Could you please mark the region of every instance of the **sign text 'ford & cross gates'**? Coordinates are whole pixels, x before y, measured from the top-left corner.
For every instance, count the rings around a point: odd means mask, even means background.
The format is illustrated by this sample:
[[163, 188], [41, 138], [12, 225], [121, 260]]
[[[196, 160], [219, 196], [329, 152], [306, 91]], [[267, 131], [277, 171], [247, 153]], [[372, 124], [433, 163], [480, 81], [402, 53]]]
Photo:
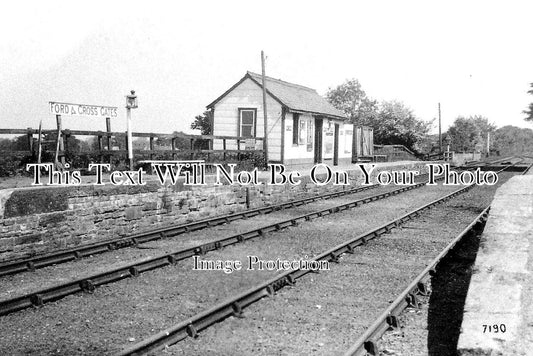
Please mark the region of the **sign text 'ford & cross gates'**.
[[57, 102], [49, 102], [50, 113], [56, 115], [84, 116], [95, 117], [100, 117], [104, 118], [106, 117], [113, 118], [118, 116], [117, 112], [119, 108], [115, 107], [94, 105], [78, 104], [67, 103]]

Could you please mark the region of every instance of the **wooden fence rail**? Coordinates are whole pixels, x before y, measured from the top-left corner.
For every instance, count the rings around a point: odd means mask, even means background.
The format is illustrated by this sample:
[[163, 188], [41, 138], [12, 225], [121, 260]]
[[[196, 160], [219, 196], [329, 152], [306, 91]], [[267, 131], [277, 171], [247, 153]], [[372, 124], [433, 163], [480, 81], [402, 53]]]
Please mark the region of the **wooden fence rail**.
[[[149, 156], [150, 159], [154, 159], [156, 155], [167, 155], [175, 159], [193, 159], [198, 156], [205, 157], [208, 163], [213, 156], [217, 160], [225, 161], [230, 157], [235, 157], [235, 161], [240, 161], [242, 157], [248, 157], [252, 154], [263, 156], [263, 151], [255, 147], [262, 147], [262, 137], [251, 139], [247, 137], [233, 136], [199, 135], [193, 135], [181, 133], [166, 134], [158, 133], [133, 132], [132, 137], [149, 138], [149, 149], [133, 149], [134, 156]], [[55, 148], [56, 156], [64, 157], [68, 152], [77, 155], [94, 155], [99, 156], [101, 162], [110, 161], [112, 156], [127, 156], [128, 149], [127, 132], [75, 130], [63, 129], [61, 135], [63, 149]], [[82, 136], [93, 136], [97, 137], [98, 149], [87, 151], [69, 152], [67, 142], [71, 135]], [[0, 135], [27, 135], [28, 141], [28, 151], [31, 156], [35, 152], [33, 135], [39, 135], [39, 129], [26, 128], [28, 129], [0, 129]], [[126, 149], [113, 149], [111, 139], [112, 137], [124, 139], [126, 144]], [[157, 148], [155, 142], [159, 139], [170, 140], [170, 149]], [[189, 149], [177, 148], [177, 139], [185, 139], [190, 141]], [[57, 134], [58, 130], [41, 130], [41, 134]], [[0, 156], [4, 156], [15, 151], [0, 151]], [[198, 146], [196, 142], [204, 142]], [[50, 142], [43, 141], [44, 145]], [[215, 150], [215, 146], [221, 148]], [[22, 151], [16, 151], [17, 155]]]

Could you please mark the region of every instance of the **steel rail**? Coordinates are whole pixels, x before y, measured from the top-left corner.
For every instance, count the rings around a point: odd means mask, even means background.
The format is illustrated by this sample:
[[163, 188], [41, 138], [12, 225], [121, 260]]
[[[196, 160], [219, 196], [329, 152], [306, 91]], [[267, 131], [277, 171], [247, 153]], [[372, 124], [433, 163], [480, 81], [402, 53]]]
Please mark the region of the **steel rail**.
[[392, 303], [369, 327], [364, 334], [359, 337], [352, 346], [344, 355], [349, 356], [379, 355], [379, 350], [378, 341], [385, 332], [391, 328], [397, 328], [399, 325], [398, 317], [403, 310], [409, 306], [418, 307], [417, 295], [423, 295], [427, 294], [427, 282], [430, 276], [434, 274], [438, 264], [456, 245], [460, 241], [469, 234], [478, 232], [485, 224], [490, 210], [490, 206], [483, 210], [467, 227], [448, 244], [445, 248], [398, 296]]
[[0, 316], [14, 312], [34, 306], [41, 306], [46, 303], [57, 300], [69, 295], [83, 291], [92, 292], [99, 286], [131, 277], [135, 277], [144, 272], [174, 264], [181, 260], [197, 255], [203, 255], [210, 251], [217, 250], [229, 245], [236, 244], [254, 238], [262, 236], [269, 232], [277, 231], [305, 221], [350, 209], [361, 205], [382, 199], [424, 186], [425, 181], [414, 185], [407, 186], [387, 192], [345, 203], [332, 207], [308, 213], [227, 237], [221, 238], [210, 242], [165, 254], [96, 274], [28, 293], [20, 296], [0, 301]]
[[[131, 235], [125, 236], [66, 249], [51, 253], [37, 255], [25, 258], [4, 261], [0, 262], [0, 277], [6, 275], [15, 274], [38, 269], [53, 265], [64, 263], [99, 254], [119, 249], [138, 245], [144, 243], [163, 238], [173, 237], [181, 234], [216, 226], [238, 220], [253, 217], [259, 215], [296, 207], [321, 200], [333, 199], [342, 196], [359, 193], [359, 192], [379, 187], [379, 184], [372, 184], [372, 185], [324, 194], [316, 196], [298, 199], [291, 201], [242, 211], [226, 215], [213, 217], [179, 225], [160, 228]], [[418, 176], [420, 177], [427, 176], [427, 173]]]
[[30, 271], [56, 264], [64, 263], [85, 257], [132, 246], [163, 238], [176, 236], [185, 233], [227, 223], [232, 221], [269, 213], [310, 203], [320, 200], [331, 199], [375, 188], [380, 185], [377, 184], [361, 187], [343, 191], [334, 192], [312, 197], [304, 198], [278, 204], [243, 211], [226, 215], [213, 217], [179, 225], [161, 228], [131, 235], [76, 247], [47, 254], [43, 254], [26, 258], [0, 262], [0, 276]]
[[[134, 355], [141, 355], [158, 350], [176, 343], [188, 337], [196, 337], [200, 331], [232, 315], [239, 316], [245, 307], [267, 296], [271, 297], [279, 290], [288, 285], [294, 285], [297, 280], [312, 271], [302, 268], [291, 271], [287, 271], [262, 283], [257, 286], [226, 300], [174, 326], [160, 332], [118, 353], [119, 356]], [[419, 215], [424, 211], [444, 202], [473, 188], [475, 185], [468, 185], [441, 198], [437, 199], [394, 220], [388, 222], [369, 232], [364, 233], [346, 242], [340, 244], [309, 260], [318, 262], [323, 261], [338, 262], [340, 256], [346, 253], [354, 253], [355, 247], [366, 243], [370, 240], [388, 232]]]
[[[463, 238], [471, 233], [476, 233], [483, 228], [487, 221], [490, 209], [490, 204], [458, 235], [454, 238], [440, 254], [427, 266], [393, 302], [369, 327], [355, 342], [350, 349], [346, 351], [345, 356], [363, 356], [368, 354], [373, 355], [379, 355], [379, 348], [378, 341], [386, 331], [399, 327], [398, 317], [403, 310], [410, 306], [417, 307], [417, 294], [424, 294], [427, 289], [426, 285], [429, 277], [433, 275], [437, 266], [440, 262]], [[533, 165], [533, 162], [522, 173], [524, 176]]]
[[522, 173], [522, 175], [524, 175], [528, 173], [531, 169], [533, 167], [533, 163], [531, 163], [531, 165], [530, 163]]

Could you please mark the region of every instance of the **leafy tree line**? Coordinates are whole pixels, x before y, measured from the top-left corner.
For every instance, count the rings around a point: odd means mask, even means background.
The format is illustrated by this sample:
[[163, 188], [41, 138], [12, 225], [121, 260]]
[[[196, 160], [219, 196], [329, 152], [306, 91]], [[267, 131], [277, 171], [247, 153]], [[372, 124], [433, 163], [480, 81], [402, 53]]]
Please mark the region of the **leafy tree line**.
[[[533, 123], [533, 103], [530, 103], [527, 110], [524, 110], [523, 113], [527, 115], [525, 119], [527, 121], [532, 121]], [[526, 93], [533, 95], [533, 83], [530, 83], [531, 89]]]
[[492, 146], [502, 155], [521, 154], [526, 154], [533, 155], [533, 130], [528, 128], [521, 128], [509, 125], [496, 129]]
[[486, 151], [486, 140], [490, 134], [490, 151], [499, 153], [500, 155], [521, 154], [533, 154], [533, 130], [526, 128], [521, 128], [509, 125], [499, 128], [489, 122], [487, 118], [480, 116], [472, 116], [468, 117], [458, 117], [448, 131], [444, 137], [449, 137], [451, 150], [468, 152], [477, 151]]
[[457, 117], [445, 136], [449, 138], [451, 149], [455, 151], [469, 152], [478, 151], [485, 151], [487, 139], [492, 140], [497, 127], [494, 124], [490, 123], [488, 119], [479, 115], [467, 117]]
[[420, 119], [415, 116], [412, 110], [399, 101], [384, 101], [380, 103], [373, 99], [369, 98], [357, 79], [350, 79], [334, 88], [329, 89], [326, 95], [327, 100], [335, 107], [343, 112], [349, 118], [350, 122], [360, 126], [368, 126], [374, 129], [374, 144], [401, 144], [414, 151], [421, 151], [421, 142], [427, 135], [432, 125], [432, 122], [427, 122]]

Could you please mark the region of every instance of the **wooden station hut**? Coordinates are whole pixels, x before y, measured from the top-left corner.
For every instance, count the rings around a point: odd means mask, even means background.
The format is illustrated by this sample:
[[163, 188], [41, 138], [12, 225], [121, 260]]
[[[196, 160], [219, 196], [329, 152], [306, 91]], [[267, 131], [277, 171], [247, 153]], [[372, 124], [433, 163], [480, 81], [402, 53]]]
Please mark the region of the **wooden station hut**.
[[[359, 145], [354, 140], [354, 126], [347, 122], [346, 116], [333, 106], [313, 89], [266, 76], [268, 147], [268, 155], [270, 163], [281, 163], [291, 168], [309, 166], [318, 163], [325, 163], [331, 165], [345, 164], [353, 162], [352, 152], [357, 153]], [[264, 136], [262, 76], [248, 71], [240, 80], [206, 107], [213, 111], [212, 134], [219, 136], [241, 136], [258, 149], [262, 149], [262, 144], [259, 140], [255, 144], [253, 138]], [[220, 144], [214, 143], [214, 149], [221, 149]]]

